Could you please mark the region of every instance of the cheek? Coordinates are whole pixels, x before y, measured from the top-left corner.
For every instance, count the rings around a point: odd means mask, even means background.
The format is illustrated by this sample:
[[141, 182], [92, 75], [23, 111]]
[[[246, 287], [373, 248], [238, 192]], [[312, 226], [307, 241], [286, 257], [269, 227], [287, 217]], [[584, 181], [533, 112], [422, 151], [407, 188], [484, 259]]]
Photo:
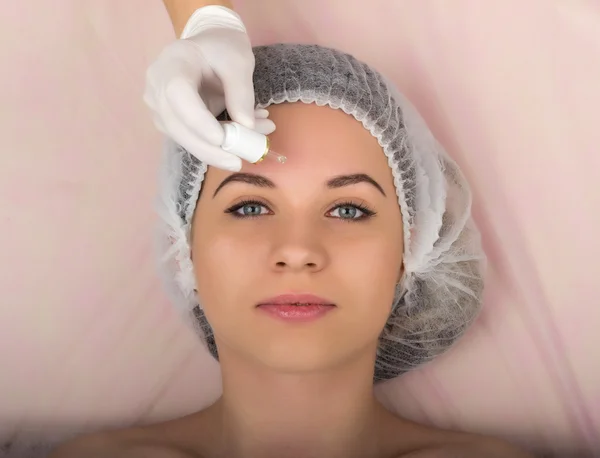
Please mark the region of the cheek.
[[402, 239], [396, 234], [379, 232], [353, 239], [352, 244], [340, 239], [335, 242], [333, 257], [337, 277], [344, 281], [345, 287], [358, 301], [354, 304], [366, 313], [373, 313], [375, 307], [386, 317], [390, 310], [394, 296], [395, 288], [399, 278], [403, 255], [402, 250]]
[[[192, 248], [194, 270], [199, 294], [205, 307], [210, 308], [212, 303], [216, 301], [224, 304], [231, 301], [226, 300], [237, 291], [243, 290], [245, 286], [252, 283], [256, 265], [264, 249], [258, 244], [245, 242], [244, 237], [223, 233], [217, 233], [210, 235], [200, 233]], [[234, 283], [239, 288], [231, 288]]]

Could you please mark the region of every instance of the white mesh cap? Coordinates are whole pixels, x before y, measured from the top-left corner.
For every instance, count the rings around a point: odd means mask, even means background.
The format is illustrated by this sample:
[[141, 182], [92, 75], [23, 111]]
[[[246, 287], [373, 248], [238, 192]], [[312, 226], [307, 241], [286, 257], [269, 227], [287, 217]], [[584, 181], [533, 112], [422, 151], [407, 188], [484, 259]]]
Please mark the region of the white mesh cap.
[[[393, 378], [428, 361], [445, 351], [461, 336], [477, 314], [481, 305], [484, 259], [479, 234], [471, 219], [471, 195], [469, 187], [457, 164], [447, 156], [415, 109], [385, 78], [365, 64], [342, 52], [314, 45], [278, 44], [253, 48], [256, 59], [254, 82], [257, 106], [261, 108], [286, 102], [314, 103], [341, 110], [357, 119], [379, 141], [392, 172], [403, 220], [404, 258], [405, 275], [397, 289], [389, 318], [380, 336], [375, 369], [375, 381]], [[214, 357], [218, 358], [213, 332], [194, 293], [195, 283], [189, 241], [192, 218], [207, 166], [168, 139], [165, 151], [159, 213], [162, 221], [159, 237], [163, 272], [172, 300], [189, 319]]]

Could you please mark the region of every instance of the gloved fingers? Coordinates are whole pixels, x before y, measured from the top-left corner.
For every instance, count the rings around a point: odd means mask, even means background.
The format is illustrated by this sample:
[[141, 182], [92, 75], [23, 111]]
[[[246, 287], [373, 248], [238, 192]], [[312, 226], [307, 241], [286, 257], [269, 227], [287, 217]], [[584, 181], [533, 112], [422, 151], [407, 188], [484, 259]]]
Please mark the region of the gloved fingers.
[[226, 152], [222, 149], [209, 144], [205, 144], [201, 151], [201, 160], [208, 165], [220, 169], [233, 172], [239, 172], [242, 167], [242, 159], [230, 153]]
[[276, 130], [276, 126], [272, 120], [268, 119], [269, 113], [268, 109], [260, 108], [256, 108], [254, 112], [255, 118], [255, 126], [254, 130], [264, 135], [269, 135]]
[[227, 72], [215, 69], [215, 72], [222, 83], [227, 111], [232, 120], [249, 128], [254, 129], [255, 119], [254, 115], [255, 99], [253, 79], [254, 62], [252, 65], [246, 64], [242, 65], [240, 69], [227, 68]]
[[[174, 120], [170, 130], [166, 127], [162, 117], [155, 113], [153, 120], [156, 129], [162, 133], [172, 138], [175, 142], [179, 144], [192, 154], [202, 160], [200, 151], [206, 151], [207, 149], [201, 139], [195, 138], [194, 134], [185, 126], [176, 127]], [[254, 111], [257, 119], [254, 130], [264, 135], [269, 135], [274, 132], [276, 128], [274, 122], [266, 118], [270, 113], [263, 109], [258, 109]], [[230, 165], [234, 170], [237, 170], [237, 160], [227, 162], [224, 167], [219, 168], [229, 169]], [[228, 155], [230, 154], [217, 148], [217, 149]], [[181, 143], [186, 141], [187, 147]], [[167, 116], [167, 119], [172, 119], [172, 116]], [[219, 166], [214, 163], [209, 165]], [[195, 146], [198, 142], [203, 143]]]
[[171, 117], [175, 118], [177, 122], [183, 125], [197, 136], [216, 147], [219, 147], [223, 141], [223, 130], [219, 122], [206, 106], [195, 87], [185, 79], [181, 78], [173, 78], [168, 84], [165, 91], [165, 97], [166, 103], [161, 106], [159, 110], [163, 113], [163, 119], [169, 115], [163, 112], [171, 112]]
[[268, 118], [269, 114], [269, 112], [267, 109], [257, 108], [256, 108], [254, 112], [255, 119], [264, 119]]
[[215, 117], [221, 114], [225, 109], [225, 102], [223, 96], [218, 96], [216, 97], [208, 97], [206, 103], [208, 109]]
[[269, 119], [261, 119], [257, 118], [255, 123], [255, 127], [254, 129], [255, 131], [264, 135], [269, 135], [273, 133], [276, 129], [274, 122]]
[[[172, 139], [176, 143], [180, 145], [187, 151], [198, 159], [210, 166], [213, 166], [224, 170], [239, 171], [242, 165], [239, 157], [225, 151], [221, 148], [208, 143], [204, 138], [200, 137], [186, 125], [182, 123], [176, 118], [168, 113], [162, 118], [155, 119], [155, 123], [156, 127]], [[221, 126], [218, 127], [222, 130]]]

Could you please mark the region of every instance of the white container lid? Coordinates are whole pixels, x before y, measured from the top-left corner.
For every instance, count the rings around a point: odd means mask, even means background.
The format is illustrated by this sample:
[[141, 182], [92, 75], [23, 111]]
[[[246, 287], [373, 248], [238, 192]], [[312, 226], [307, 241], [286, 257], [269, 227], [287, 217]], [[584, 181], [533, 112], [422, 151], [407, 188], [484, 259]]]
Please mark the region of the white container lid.
[[228, 121], [222, 123], [224, 131], [224, 140], [222, 145], [222, 149], [239, 157], [251, 163], [255, 163], [261, 160], [268, 152], [268, 140], [266, 136], [255, 131], [247, 128], [237, 123]]

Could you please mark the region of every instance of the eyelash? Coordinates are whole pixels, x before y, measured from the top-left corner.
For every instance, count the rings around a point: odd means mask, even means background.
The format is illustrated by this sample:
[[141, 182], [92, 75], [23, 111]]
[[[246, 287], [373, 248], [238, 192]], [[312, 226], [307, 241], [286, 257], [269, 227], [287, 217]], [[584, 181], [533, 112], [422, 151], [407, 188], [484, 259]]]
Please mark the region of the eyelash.
[[[363, 214], [357, 218], [346, 218], [334, 217], [328, 216], [331, 218], [337, 219], [346, 222], [356, 222], [371, 218], [376, 215], [376, 212], [368, 207], [365, 203], [359, 203], [349, 200], [337, 204], [326, 213], [329, 213], [339, 208], [348, 207], [356, 208]], [[268, 206], [263, 202], [259, 200], [244, 200], [225, 210], [225, 213], [229, 214], [233, 217], [239, 219], [245, 219], [256, 218], [262, 216], [270, 216], [268, 215], [242, 215], [236, 212], [247, 205], [251, 205], [264, 207], [268, 209]]]

